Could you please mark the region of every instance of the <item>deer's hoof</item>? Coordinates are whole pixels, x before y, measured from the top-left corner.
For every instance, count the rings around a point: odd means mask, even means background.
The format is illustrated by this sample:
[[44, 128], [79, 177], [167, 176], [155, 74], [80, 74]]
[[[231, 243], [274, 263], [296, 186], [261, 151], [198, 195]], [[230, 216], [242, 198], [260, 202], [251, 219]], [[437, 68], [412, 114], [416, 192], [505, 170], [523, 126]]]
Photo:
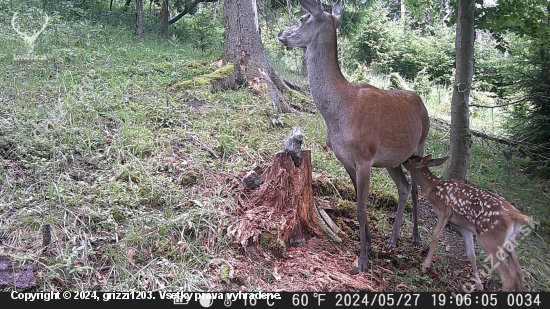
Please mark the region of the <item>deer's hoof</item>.
[[358, 264], [358, 265], [355, 269], [355, 273], [367, 272], [369, 268], [369, 262], [367, 258], [360, 258]]
[[482, 283], [481, 282], [477, 282], [476, 285], [476, 291], [480, 292], [484, 291], [484, 287]]
[[397, 238], [391, 237], [386, 246], [386, 247], [388, 250], [393, 248], [397, 247]]
[[419, 234], [418, 231], [413, 231], [412, 236], [412, 247], [416, 248], [420, 248], [421, 239]]
[[431, 268], [431, 264], [423, 264], [422, 269], [422, 273], [424, 273], [424, 274], [428, 272], [429, 271], [427, 270]]

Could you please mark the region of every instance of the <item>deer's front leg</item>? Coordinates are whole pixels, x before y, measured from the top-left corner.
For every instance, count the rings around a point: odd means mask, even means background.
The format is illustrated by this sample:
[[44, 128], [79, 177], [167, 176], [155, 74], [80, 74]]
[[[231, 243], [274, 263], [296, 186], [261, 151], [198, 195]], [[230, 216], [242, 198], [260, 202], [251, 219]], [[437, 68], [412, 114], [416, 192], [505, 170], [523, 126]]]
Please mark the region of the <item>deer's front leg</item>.
[[369, 259], [367, 253], [367, 247], [370, 242], [370, 231], [367, 219], [367, 203], [369, 194], [370, 178], [370, 164], [365, 164], [362, 166], [357, 166], [356, 169], [357, 193], [357, 217], [359, 222], [360, 234], [360, 255], [358, 265], [358, 272], [364, 272], [368, 270], [369, 266]]
[[449, 217], [446, 212], [447, 211], [440, 210], [438, 213], [438, 221], [433, 233], [432, 239], [427, 257], [423, 264], [422, 269], [422, 271], [424, 274], [431, 265], [431, 262], [433, 258], [434, 252], [443, 229], [447, 223], [449, 218]]
[[[357, 175], [356, 170], [346, 165], [344, 165], [344, 166], [350, 177], [354, 186], [355, 192], [358, 197], [359, 193], [357, 189], [357, 180], [356, 182]], [[365, 231], [366, 231], [366, 249], [368, 253], [372, 250], [371, 243], [371, 238], [370, 229], [368, 229], [368, 225]]]

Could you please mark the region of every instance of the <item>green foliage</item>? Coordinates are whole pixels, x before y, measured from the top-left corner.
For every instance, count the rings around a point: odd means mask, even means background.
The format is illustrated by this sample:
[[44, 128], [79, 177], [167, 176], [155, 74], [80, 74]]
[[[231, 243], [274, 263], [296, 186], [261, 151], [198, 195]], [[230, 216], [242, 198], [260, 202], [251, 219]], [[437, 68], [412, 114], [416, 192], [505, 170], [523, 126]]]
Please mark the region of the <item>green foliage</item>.
[[539, 157], [533, 161], [543, 163], [536, 168], [548, 177], [550, 173], [550, 120], [550, 80], [548, 73], [550, 66], [550, 8], [548, 1], [540, 0], [517, 1], [512, 0], [500, 3], [493, 7], [483, 8], [478, 23], [480, 28], [488, 29], [496, 39], [498, 48], [509, 53], [507, 60], [500, 63], [493, 63], [485, 67], [483, 74], [488, 77], [492, 89], [501, 97], [511, 101], [519, 101], [512, 107], [508, 125], [508, 133], [517, 139], [535, 144], [538, 148], [534, 150], [534, 155]]
[[174, 34], [179, 38], [191, 44], [195, 49], [203, 54], [214, 54], [219, 55], [223, 49], [224, 35], [223, 20], [223, 15], [219, 15], [213, 19], [213, 6], [207, 6], [207, 3], [203, 3], [204, 8], [196, 14], [189, 14], [180, 19], [176, 24], [172, 25]]
[[353, 60], [350, 66], [354, 66], [356, 62], [363, 62], [381, 72], [396, 72], [408, 79], [414, 79], [422, 72], [421, 78], [427, 75], [429, 79], [441, 83], [450, 83], [454, 58], [453, 31], [441, 22], [435, 22], [431, 25], [426, 25], [418, 29], [412, 29], [401, 20], [397, 21], [388, 18], [390, 14], [383, 1], [371, 1], [366, 5], [358, 8], [348, 13], [344, 12], [343, 29], [343, 35], [350, 40], [349, 53]]
[[234, 68], [233, 63], [228, 63], [228, 64], [213, 72], [200, 76], [195, 77], [192, 79], [183, 81], [174, 85], [175, 88], [182, 89], [188, 89], [205, 87], [209, 86], [212, 81], [219, 80], [226, 77], [230, 76], [233, 72]]
[[382, 1], [372, 1], [369, 5], [360, 7], [360, 9], [351, 11], [344, 11], [343, 24], [343, 35], [349, 37], [352, 48], [351, 56], [357, 61], [365, 62], [369, 65], [375, 63], [386, 67], [392, 58], [390, 52], [398, 39], [399, 26], [395, 23], [389, 21], [387, 9], [383, 6]]

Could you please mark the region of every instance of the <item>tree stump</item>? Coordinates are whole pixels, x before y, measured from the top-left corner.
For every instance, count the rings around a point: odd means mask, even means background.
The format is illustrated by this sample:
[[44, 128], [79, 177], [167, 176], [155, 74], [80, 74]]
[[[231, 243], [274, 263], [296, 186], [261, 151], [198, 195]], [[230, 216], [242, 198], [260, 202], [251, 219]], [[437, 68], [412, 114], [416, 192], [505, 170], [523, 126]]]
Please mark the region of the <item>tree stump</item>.
[[290, 154], [282, 152], [276, 154], [272, 165], [260, 174], [260, 179], [266, 179], [259, 188], [253, 190], [245, 187], [238, 198], [239, 208], [242, 214], [242, 218], [228, 234], [237, 242], [241, 244], [246, 252], [253, 244], [257, 249], [269, 251], [277, 257], [282, 257], [287, 247], [298, 245], [304, 242], [306, 237], [319, 234], [319, 221], [316, 213], [313, 199], [311, 155], [310, 150], [303, 150], [301, 164], [296, 166]]

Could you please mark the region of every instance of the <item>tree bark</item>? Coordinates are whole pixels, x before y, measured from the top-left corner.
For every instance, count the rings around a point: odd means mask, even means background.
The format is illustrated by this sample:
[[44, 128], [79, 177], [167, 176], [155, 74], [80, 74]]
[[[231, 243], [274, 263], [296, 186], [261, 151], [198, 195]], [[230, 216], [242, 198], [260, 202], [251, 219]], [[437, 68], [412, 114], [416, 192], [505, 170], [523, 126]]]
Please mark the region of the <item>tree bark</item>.
[[289, 104], [283, 96], [282, 92], [289, 88], [284, 78], [279, 75], [270, 65], [267, 60], [262, 43], [258, 19], [256, 0], [226, 0], [224, 5], [225, 11], [225, 34], [226, 38], [225, 43], [225, 48], [221, 58], [224, 65], [230, 62], [234, 64], [234, 72], [229, 78], [225, 79], [215, 86], [223, 88], [235, 88], [245, 85], [253, 90], [258, 94], [262, 94], [267, 93], [275, 109], [279, 112], [287, 112], [292, 110]]
[[137, 38], [142, 38], [143, 34], [143, 0], [136, 0], [136, 29], [135, 34]]
[[454, 87], [451, 105], [450, 154], [450, 162], [443, 174], [444, 179], [456, 179], [462, 181], [465, 179], [469, 162], [471, 143], [471, 136], [469, 124], [469, 96], [472, 83], [474, 64], [474, 40], [475, 36], [474, 27], [475, 0], [459, 0], [458, 7], [458, 17], [455, 43], [456, 59], [456, 70]]
[[301, 74], [302, 76], [307, 78], [308, 76], [307, 63], [306, 52], [306, 48], [303, 48], [302, 63]]
[[168, 35], [168, 19], [169, 15], [168, 6], [168, 0], [163, 0], [161, 10], [161, 30], [163, 35]]

